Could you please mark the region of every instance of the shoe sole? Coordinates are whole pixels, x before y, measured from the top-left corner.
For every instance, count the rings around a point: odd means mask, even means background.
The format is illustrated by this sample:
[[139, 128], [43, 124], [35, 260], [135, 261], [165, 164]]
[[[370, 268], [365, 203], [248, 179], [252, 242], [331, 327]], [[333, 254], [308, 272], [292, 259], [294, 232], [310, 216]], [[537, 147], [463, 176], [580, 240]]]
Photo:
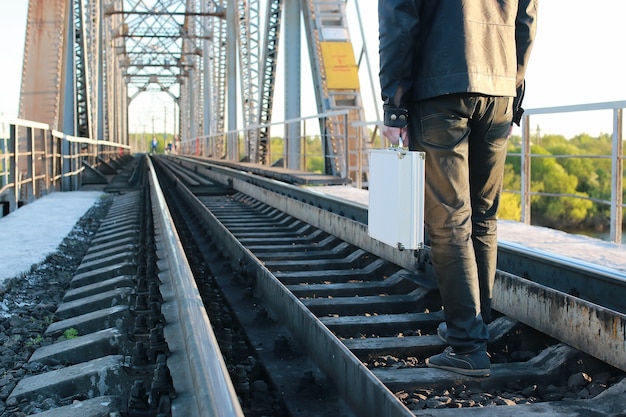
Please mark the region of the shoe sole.
[[466, 369], [449, 366], [432, 364], [426, 359], [425, 363], [426, 363], [427, 367], [441, 369], [449, 371], [468, 376], [482, 377], [486, 377], [490, 376], [490, 369]]

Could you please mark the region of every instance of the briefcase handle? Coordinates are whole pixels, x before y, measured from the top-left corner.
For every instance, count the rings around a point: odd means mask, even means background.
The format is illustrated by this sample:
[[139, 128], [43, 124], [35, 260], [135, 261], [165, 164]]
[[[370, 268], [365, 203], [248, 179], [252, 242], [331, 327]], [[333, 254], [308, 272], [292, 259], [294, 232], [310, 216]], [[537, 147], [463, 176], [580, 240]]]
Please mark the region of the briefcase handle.
[[387, 148], [389, 150], [396, 151], [398, 156], [398, 159], [402, 159], [407, 155], [408, 149], [404, 148], [402, 145], [402, 139], [403, 138], [399, 137], [399, 141], [397, 146], [393, 146], [393, 145]]

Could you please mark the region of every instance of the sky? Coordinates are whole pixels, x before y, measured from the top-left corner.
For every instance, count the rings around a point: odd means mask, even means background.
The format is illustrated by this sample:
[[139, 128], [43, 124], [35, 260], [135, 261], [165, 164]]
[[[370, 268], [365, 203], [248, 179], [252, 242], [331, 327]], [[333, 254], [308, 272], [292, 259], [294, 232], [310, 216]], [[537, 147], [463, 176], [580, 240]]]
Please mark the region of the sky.
[[[526, 109], [626, 100], [626, 60], [624, 56], [626, 33], [623, 29], [626, 4], [625, 0], [595, 0], [592, 5], [585, 0], [545, 0], [540, 2], [537, 37], [527, 74], [527, 91], [524, 103]], [[11, 118], [17, 116], [18, 111], [27, 5], [29, 0], [0, 0], [0, 63], [0, 114]], [[351, 37], [356, 51], [360, 46], [360, 37], [354, 11], [354, 1], [359, 2], [376, 90], [372, 96], [365, 71], [361, 71], [362, 94], [368, 120], [373, 121], [376, 117], [373, 107], [381, 104], [375, 102], [377, 97], [378, 47], [378, 33], [377, 16], [371, 5], [376, 4], [375, 0], [348, 0], [347, 7], [351, 24]], [[541, 133], [563, 134], [567, 137], [582, 132], [593, 134], [612, 132], [612, 117], [609, 111], [570, 114], [565, 116], [541, 116], [531, 120], [532, 129], [539, 129]], [[135, 107], [144, 109], [134, 117], [151, 131], [152, 113], [145, 110], [152, 107], [157, 132], [164, 126], [169, 130], [173, 128], [173, 104], [162, 97], [146, 98], [141, 106]], [[302, 116], [315, 114], [315, 108], [308, 97], [312, 97], [308, 69], [303, 67]], [[273, 113], [282, 114], [280, 108]], [[277, 95], [280, 84], [277, 78]], [[276, 102], [282, 105], [278, 95]]]

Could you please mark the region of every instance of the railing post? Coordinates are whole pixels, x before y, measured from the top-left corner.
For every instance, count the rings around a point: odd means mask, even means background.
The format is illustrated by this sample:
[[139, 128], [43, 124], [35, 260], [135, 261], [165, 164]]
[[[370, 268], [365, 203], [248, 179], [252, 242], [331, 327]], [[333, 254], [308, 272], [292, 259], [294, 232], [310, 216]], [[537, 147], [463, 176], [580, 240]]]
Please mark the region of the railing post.
[[32, 202], [35, 196], [36, 185], [35, 150], [34, 137], [35, 139], [34, 131], [35, 127], [27, 127], [26, 130], [27, 158], [27, 178], [28, 182], [26, 182], [27, 186], [25, 199], [28, 203]]
[[272, 164], [272, 154], [271, 137], [268, 137], [268, 140], [266, 152], [266, 160], [265, 164], [269, 166], [273, 165]]
[[18, 168], [19, 157], [18, 153], [19, 149], [19, 142], [17, 139], [17, 126], [12, 123], [9, 126], [9, 136], [8, 151], [10, 155], [9, 160], [10, 169], [9, 174], [8, 183], [13, 185], [13, 201], [14, 207], [9, 207], [9, 212], [17, 208], [19, 200], [19, 190], [20, 186], [19, 181], [19, 166]]
[[530, 132], [530, 116], [527, 115], [523, 117], [522, 132], [521, 155], [521, 217], [520, 221], [525, 224], [530, 224], [531, 218], [531, 203], [530, 199], [531, 183], [531, 155]]
[[[325, 115], [320, 121], [320, 135], [322, 143], [323, 165], [323, 174], [329, 174], [330, 161], [331, 156], [329, 147], [327, 141], [327, 134], [328, 130], [327, 125], [327, 119]], [[330, 171], [332, 174], [332, 169]]]
[[362, 162], [362, 152], [365, 148], [363, 145], [363, 137], [362, 132], [363, 128], [360, 126], [355, 126], [356, 131], [357, 143], [356, 149], [357, 155], [357, 163], [356, 186], [357, 189], [362, 189], [362, 175], [363, 177], [362, 169], [363, 171]]
[[345, 167], [343, 175], [349, 179], [350, 175], [350, 166], [349, 143], [349, 133], [348, 129], [349, 125], [349, 115], [347, 112], [344, 116], [344, 141]]
[[82, 144], [74, 141], [74, 146], [75, 154], [73, 170], [73, 186], [72, 190], [76, 191], [80, 189], [81, 184], [81, 180], [80, 169], [82, 165], [82, 160], [83, 156], [82, 151]]
[[43, 150], [43, 154], [42, 159], [43, 164], [42, 167], [44, 175], [44, 190], [46, 194], [50, 194], [52, 186], [51, 177], [52, 168], [50, 159], [51, 155], [50, 143], [48, 142], [49, 138], [47, 134], [48, 130], [41, 130], [41, 138]]
[[60, 154], [61, 162], [61, 191], [71, 191], [71, 179], [69, 173], [72, 171], [71, 160], [72, 153], [71, 148], [71, 144], [66, 138], [61, 138]]
[[234, 131], [230, 131], [226, 133], [226, 159], [227, 161], [231, 161], [235, 160], [234, 155], [236, 151], [235, 146], [236, 145], [234, 135], [235, 137], [235, 133], [232, 132]]
[[69, 169], [67, 173], [69, 181], [69, 186], [68, 191], [75, 191], [75, 182], [74, 177], [75, 177], [74, 173], [76, 169], [76, 153], [77, 149], [75, 143], [71, 141], [68, 141], [69, 147]]
[[[4, 187], [8, 181], [7, 174], [8, 176], [7, 169], [7, 151], [8, 153], [7, 144], [7, 138], [0, 137], [0, 153], [1, 157], [0, 162], [0, 190]], [[4, 132], [4, 126], [1, 127], [3, 134]]]
[[236, 134], [236, 150], [234, 162], [238, 162], [241, 160], [242, 150], [242, 146], [245, 150], [245, 140], [246, 136], [244, 132], [241, 136], [238, 131]]
[[613, 133], [612, 137], [613, 141], [612, 152], [612, 173], [611, 196], [611, 214], [610, 237], [611, 241], [615, 243], [621, 243], [622, 237], [622, 207], [623, 199], [622, 195], [623, 161], [622, 121], [623, 109], [613, 109]]
[[302, 138], [303, 136], [302, 145], [302, 150], [303, 160], [301, 166], [301, 170], [303, 171], [307, 171], [307, 164], [309, 157], [307, 153], [308, 152], [307, 141], [307, 131], [306, 126], [307, 128], [307, 124], [306, 122], [302, 124]]
[[61, 165], [61, 161], [59, 141], [54, 135], [52, 131], [50, 131], [49, 134], [51, 142], [52, 160], [51, 165], [52, 163], [51, 177], [52, 175], [54, 190], [61, 189], [61, 185], [58, 182], [57, 175], [58, 177], [58, 169]]

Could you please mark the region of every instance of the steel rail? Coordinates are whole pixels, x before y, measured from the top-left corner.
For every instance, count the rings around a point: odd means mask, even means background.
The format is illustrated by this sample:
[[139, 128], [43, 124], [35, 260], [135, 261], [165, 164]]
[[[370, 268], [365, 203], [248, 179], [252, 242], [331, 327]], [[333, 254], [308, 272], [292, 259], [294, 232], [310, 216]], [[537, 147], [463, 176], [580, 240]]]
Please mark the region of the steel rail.
[[[172, 375], [177, 384], [182, 384], [191, 389], [189, 401], [184, 401], [180, 398], [173, 405], [172, 415], [179, 416], [235, 417], [244, 415], [208, 317], [176, 230], [152, 163], [149, 160], [149, 177], [156, 233], [161, 237], [160, 241], [163, 251], [166, 272], [172, 282], [163, 284], [163, 293], [169, 291], [173, 297], [172, 302], [176, 323], [170, 323], [164, 330], [171, 333], [167, 338], [174, 355], [170, 359], [182, 366], [171, 366]], [[194, 410], [188, 410], [189, 403], [196, 401]], [[180, 347], [182, 351], [176, 356], [176, 346]]]

